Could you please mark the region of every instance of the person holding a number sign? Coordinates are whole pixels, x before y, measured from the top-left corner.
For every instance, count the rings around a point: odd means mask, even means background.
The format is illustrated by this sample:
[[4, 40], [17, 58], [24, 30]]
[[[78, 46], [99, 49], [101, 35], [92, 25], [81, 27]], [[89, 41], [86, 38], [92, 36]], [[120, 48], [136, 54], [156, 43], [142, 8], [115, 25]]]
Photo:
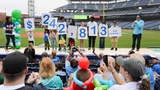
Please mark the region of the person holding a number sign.
[[[58, 35], [59, 39], [59, 41], [62, 40], [62, 37], [65, 42], [66, 40], [66, 34], [61, 34], [63, 35]], [[57, 50], [61, 51], [62, 47], [63, 46], [64, 46], [64, 50], [66, 50], [66, 45], [64, 45], [59, 44], [59, 49]], [[66, 21], [65, 20], [65, 19], [62, 15], [60, 18], [60, 22], [59, 23]], [[64, 43], [66, 44], [66, 42]]]
[[52, 40], [52, 50], [57, 50], [57, 38], [58, 34], [57, 36], [57, 30], [55, 29], [53, 30], [51, 30], [50, 36]]
[[[118, 41], [118, 36], [113, 36], [115, 37], [111, 37], [112, 48], [111, 49], [112, 51], [115, 47], [115, 51], [117, 51]], [[111, 28], [115, 27], [119, 27], [116, 25], [116, 21], [113, 22], [113, 26], [111, 26]]]
[[34, 46], [34, 32], [33, 31], [29, 31], [28, 33], [27, 31], [28, 39], [28, 43], [32, 43]]
[[143, 30], [144, 22], [145, 21], [141, 20], [141, 15], [137, 15], [136, 20], [133, 22], [132, 27], [134, 29], [132, 37], [132, 50], [136, 49], [135, 48], [136, 41], [137, 39], [137, 50], [135, 51], [139, 51], [140, 47], [142, 34]]
[[[92, 49], [94, 49], [95, 47], [96, 36], [90, 36], [88, 33], [88, 39], [89, 37], [88, 44], [89, 42], [88, 46], [88, 50], [90, 50], [91, 48], [91, 43], [92, 45]], [[89, 32], [89, 28], [93, 29], [93, 32], [97, 32], [95, 31], [97, 30], [96, 26], [93, 26], [93, 28], [89, 27], [91, 25], [97, 25], [96, 21], [95, 23], [95, 19], [92, 15], [92, 17], [90, 17], [90, 20], [87, 24], [88, 30]], [[94, 33], [92, 33], [94, 34], [96, 33]]]
[[11, 39], [12, 39], [14, 50], [16, 46], [15, 43], [15, 35], [13, 33], [15, 26], [11, 19], [11, 17], [6, 17], [6, 21], [3, 25], [3, 29], [5, 30], [6, 40], [7, 40], [6, 45], [6, 52], [8, 52], [8, 48], [10, 40]]
[[[100, 36], [99, 49], [102, 50], [100, 49], [104, 50], [105, 46], [105, 37], [102, 37]], [[105, 19], [103, 19], [99, 26], [101, 29], [102, 27], [100, 26], [104, 25], [103, 26], [107, 26], [107, 28], [105, 27], [104, 31], [105, 30], [104, 32], [107, 32], [108, 25], [106, 23]], [[106, 34], [108, 33], [104, 33]], [[103, 30], [102, 29], [102, 31], [103, 31]]]
[[[68, 45], [70, 51], [71, 47], [71, 46], [75, 46], [75, 42], [74, 38], [69, 38], [69, 40]], [[68, 25], [75, 26], [75, 20], [74, 19], [70, 19], [70, 24]]]
[[49, 51], [50, 49], [50, 41], [49, 43], [50, 39], [49, 40], [50, 33], [48, 29], [45, 29], [44, 34], [44, 38], [45, 46], [45, 50], [47, 50], [47, 47]]
[[[84, 39], [80, 39], [80, 51], [85, 51], [84, 46]], [[84, 22], [81, 22], [81, 26], [79, 27], [85, 27], [84, 24]]]

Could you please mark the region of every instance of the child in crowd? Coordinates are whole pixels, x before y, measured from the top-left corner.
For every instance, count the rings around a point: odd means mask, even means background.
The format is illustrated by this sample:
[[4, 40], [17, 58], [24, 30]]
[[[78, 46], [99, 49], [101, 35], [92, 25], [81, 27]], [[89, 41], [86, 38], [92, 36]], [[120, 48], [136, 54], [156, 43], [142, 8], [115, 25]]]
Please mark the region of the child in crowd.
[[28, 43], [33, 43], [31, 44], [35, 45], [34, 38], [34, 32], [33, 31], [29, 31], [27, 32], [28, 38]]
[[59, 62], [60, 62], [59, 56], [58, 58], [56, 52], [57, 51], [52, 51], [51, 56], [51, 58], [55, 65], [56, 64]]
[[[80, 39], [80, 51], [85, 51], [84, 46], [84, 39]], [[79, 27], [84, 27], [84, 22], [81, 22], [81, 26]]]
[[56, 70], [56, 75], [65, 76], [66, 76], [66, 72], [62, 71], [63, 67], [63, 63], [62, 62], [58, 62], [56, 65], [57, 71]]
[[45, 50], [47, 50], [47, 47], [49, 51], [50, 49], [50, 41], [49, 37], [50, 33], [48, 29], [45, 29], [44, 34], [44, 40], [45, 46]]
[[51, 34], [50, 34], [52, 41], [52, 50], [57, 50], [57, 38], [58, 36], [56, 28], [55, 30], [51, 30]]

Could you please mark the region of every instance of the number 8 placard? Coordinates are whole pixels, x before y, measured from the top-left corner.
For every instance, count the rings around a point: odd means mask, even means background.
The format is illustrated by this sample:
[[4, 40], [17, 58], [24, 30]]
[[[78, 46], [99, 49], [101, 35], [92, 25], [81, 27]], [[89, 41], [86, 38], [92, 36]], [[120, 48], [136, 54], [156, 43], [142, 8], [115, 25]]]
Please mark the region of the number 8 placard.
[[87, 39], [87, 27], [79, 27], [78, 30], [78, 39]]
[[66, 34], [66, 22], [61, 22], [59, 23], [58, 24], [57, 28], [58, 30], [58, 35]]
[[107, 37], [108, 35], [108, 26], [106, 25], [100, 25], [99, 28], [99, 37]]

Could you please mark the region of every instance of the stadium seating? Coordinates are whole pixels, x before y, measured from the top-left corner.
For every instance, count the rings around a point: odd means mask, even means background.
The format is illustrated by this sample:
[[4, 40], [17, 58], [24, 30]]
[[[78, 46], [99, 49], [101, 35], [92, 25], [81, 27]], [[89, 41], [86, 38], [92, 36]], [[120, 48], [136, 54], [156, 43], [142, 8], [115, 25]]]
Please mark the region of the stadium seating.
[[113, 7], [116, 8], [122, 8], [122, 6], [127, 2], [121, 2], [119, 3], [115, 3], [117, 4]]
[[134, 1], [130, 1], [126, 2], [124, 6], [121, 7], [125, 8], [123, 7], [127, 8], [125, 7], [131, 7], [135, 6], [135, 3], [139, 1], [137, 0], [132, 0]]
[[140, 0], [140, 2], [139, 0], [135, 6], [139, 6], [148, 5], [150, 0]]
[[141, 10], [141, 13], [153, 13], [158, 9], [156, 8], [145, 8]]
[[160, 0], [151, 0], [154, 1], [150, 3], [152, 4], [160, 4]]

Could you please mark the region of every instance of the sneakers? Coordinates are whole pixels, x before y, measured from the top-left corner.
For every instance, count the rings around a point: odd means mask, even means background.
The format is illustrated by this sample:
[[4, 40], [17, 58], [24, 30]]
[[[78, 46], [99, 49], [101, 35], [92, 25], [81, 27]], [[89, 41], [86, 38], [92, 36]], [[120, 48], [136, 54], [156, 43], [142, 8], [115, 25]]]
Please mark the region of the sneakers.
[[[113, 50], [114, 48], [112, 46], [111, 50]], [[116, 48], [115, 48], [115, 51], [119, 50]]]
[[91, 50], [91, 48], [88, 48], [88, 50]]
[[113, 48], [112, 46], [111, 50], [115, 49]]

